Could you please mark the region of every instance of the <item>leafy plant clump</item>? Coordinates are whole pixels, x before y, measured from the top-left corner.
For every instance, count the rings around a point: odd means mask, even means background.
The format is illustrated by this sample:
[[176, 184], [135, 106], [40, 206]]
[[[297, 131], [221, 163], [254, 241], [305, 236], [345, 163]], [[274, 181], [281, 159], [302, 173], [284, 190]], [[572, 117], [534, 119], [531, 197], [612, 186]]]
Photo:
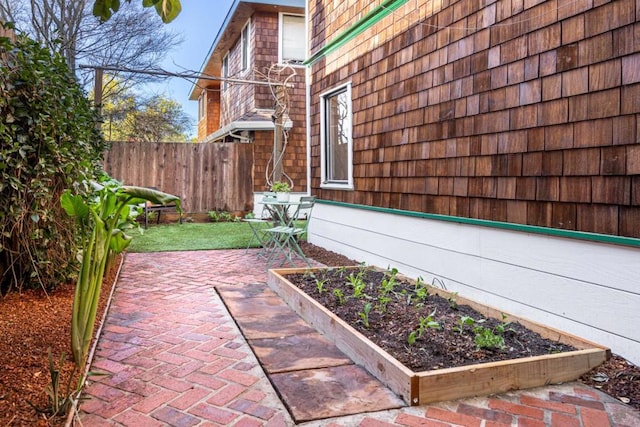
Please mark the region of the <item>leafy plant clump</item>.
[[286, 278], [326, 308], [342, 319], [409, 368], [418, 371], [454, 367], [486, 362], [513, 359], [573, 350], [570, 346], [546, 339], [517, 323], [509, 323], [505, 315], [500, 319], [488, 318], [465, 304], [460, 304], [455, 293], [449, 293], [441, 296], [438, 289], [427, 285], [421, 279], [414, 282], [401, 277], [395, 268], [382, 271], [361, 266], [352, 268], [328, 268], [302, 274], [287, 274]]
[[207, 214], [211, 222], [238, 222], [242, 220], [242, 218], [234, 215], [229, 212], [225, 211], [208, 211]]
[[19, 289], [40, 287], [51, 289], [67, 281], [77, 271], [74, 263], [77, 248], [74, 222], [63, 213], [59, 200], [65, 188], [79, 188], [79, 183], [88, 181], [97, 175], [101, 169], [102, 155], [106, 147], [97, 127], [98, 115], [61, 56], [51, 54], [49, 50], [20, 33], [14, 40], [0, 36], [0, 116], [4, 117], [0, 125], [0, 198], [3, 202], [0, 206], [0, 291], [5, 292], [13, 288]]
[[278, 181], [273, 183], [271, 187], [271, 191], [276, 192], [289, 192], [292, 190], [287, 182]]

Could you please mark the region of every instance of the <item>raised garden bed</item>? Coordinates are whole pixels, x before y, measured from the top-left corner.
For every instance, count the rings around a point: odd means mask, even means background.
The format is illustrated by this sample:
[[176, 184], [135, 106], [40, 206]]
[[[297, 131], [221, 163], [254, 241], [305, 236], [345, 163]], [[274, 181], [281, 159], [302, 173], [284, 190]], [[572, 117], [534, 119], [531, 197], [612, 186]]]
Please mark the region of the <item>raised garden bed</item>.
[[[505, 335], [524, 332], [538, 334], [540, 339], [550, 340], [553, 354], [542, 354], [514, 359], [482, 362], [481, 352], [485, 354], [488, 361], [493, 356], [503, 357], [508, 351], [496, 349], [473, 352], [479, 360], [463, 366], [437, 368], [411, 369], [381, 347], [394, 347], [386, 342], [377, 345], [356, 328], [366, 333], [376, 327], [363, 328], [363, 312], [348, 314], [348, 321], [342, 319], [292, 283], [288, 278], [301, 283], [303, 277], [310, 278], [322, 287], [327, 269], [277, 269], [269, 271], [268, 284], [279, 295], [307, 322], [321, 332], [356, 363], [365, 368], [411, 405], [421, 405], [431, 402], [490, 394], [574, 380], [609, 358], [609, 349], [574, 336], [506, 313], [434, 287], [421, 284], [430, 296], [426, 300], [440, 298], [446, 301], [454, 301], [460, 320], [463, 316], [472, 317], [495, 332], [497, 325], [506, 325], [510, 332]], [[409, 298], [410, 289], [415, 289], [415, 282], [398, 276], [393, 278], [402, 284], [392, 292], [407, 299], [407, 309], [416, 305], [416, 297]], [[412, 325], [399, 334], [404, 342], [396, 347], [407, 347], [410, 353], [420, 347], [407, 341]], [[439, 320], [444, 329], [462, 328], [460, 335], [469, 335], [468, 327], [461, 322], [454, 326], [450, 320]], [[427, 327], [419, 339], [424, 341], [436, 328]], [[346, 284], [342, 293], [347, 300], [353, 288]], [[328, 286], [319, 296], [335, 295]], [[375, 294], [377, 285], [370, 284], [368, 295]], [[407, 325], [398, 324], [394, 329], [402, 329]], [[436, 365], [447, 366], [446, 361], [440, 361]], [[374, 318], [374, 308], [367, 317]], [[422, 317], [427, 318], [429, 308]], [[388, 333], [384, 341], [389, 341]]]

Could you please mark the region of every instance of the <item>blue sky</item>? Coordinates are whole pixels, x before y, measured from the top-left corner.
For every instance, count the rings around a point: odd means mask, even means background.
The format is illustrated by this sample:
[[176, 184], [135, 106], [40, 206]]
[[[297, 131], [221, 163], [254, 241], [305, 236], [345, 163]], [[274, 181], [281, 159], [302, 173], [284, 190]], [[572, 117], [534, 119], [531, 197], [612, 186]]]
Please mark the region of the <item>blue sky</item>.
[[[234, 0], [182, 0], [182, 12], [175, 20], [168, 25], [170, 29], [183, 35], [184, 41], [180, 48], [176, 49], [168, 54], [164, 62], [160, 66], [167, 71], [180, 72], [187, 70], [199, 71], [207, 53], [231, 5]], [[162, 83], [153, 86], [152, 90], [156, 92], [162, 92], [169, 97], [181, 103], [184, 109], [193, 119], [194, 126], [192, 133], [195, 137], [196, 132], [197, 102], [187, 100], [192, 84], [187, 80], [176, 78], [171, 78]]]

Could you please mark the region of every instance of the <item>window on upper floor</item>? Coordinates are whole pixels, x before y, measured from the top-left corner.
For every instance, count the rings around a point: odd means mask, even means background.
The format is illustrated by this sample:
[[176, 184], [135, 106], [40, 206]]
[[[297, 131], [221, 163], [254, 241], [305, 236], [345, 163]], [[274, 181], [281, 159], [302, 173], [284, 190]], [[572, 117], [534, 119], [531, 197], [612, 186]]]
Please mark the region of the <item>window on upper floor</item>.
[[246, 71], [249, 66], [250, 44], [250, 20], [244, 27], [241, 33], [241, 70]]
[[306, 43], [305, 20], [304, 15], [295, 15], [280, 13], [279, 38], [279, 63], [301, 64], [306, 58]]
[[200, 96], [198, 100], [198, 119], [201, 120], [205, 117], [206, 111], [206, 91], [203, 91]]
[[321, 117], [321, 175], [322, 179], [321, 188], [336, 188], [353, 189], [352, 138], [352, 113], [351, 82], [320, 95]]
[[[223, 58], [222, 62], [221, 71], [221, 78], [225, 79], [229, 77], [229, 55], [227, 52]], [[223, 80], [222, 85], [222, 91], [226, 91], [228, 87], [228, 83], [226, 80]]]

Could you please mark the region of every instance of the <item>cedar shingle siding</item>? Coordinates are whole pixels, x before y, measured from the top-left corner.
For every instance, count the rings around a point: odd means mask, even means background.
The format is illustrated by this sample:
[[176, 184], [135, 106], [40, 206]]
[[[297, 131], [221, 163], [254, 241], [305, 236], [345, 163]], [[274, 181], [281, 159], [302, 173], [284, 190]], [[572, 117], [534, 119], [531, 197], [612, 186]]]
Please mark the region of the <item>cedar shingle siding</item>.
[[[423, 212], [635, 237], [640, 237], [640, 149], [638, 142], [640, 101], [640, 4], [632, 0], [603, 1], [581, 0], [465, 0], [459, 1], [409, 0], [405, 5], [312, 66], [311, 115], [312, 193], [323, 199]], [[349, 80], [353, 84], [354, 191], [321, 189], [320, 175], [320, 94]], [[309, 8], [312, 54], [382, 2], [355, 0], [339, 2], [310, 0]]]
[[[241, 4], [237, 15], [250, 18], [237, 18], [239, 25], [232, 24], [236, 31], [226, 28], [227, 33], [220, 39], [225, 42], [229, 40], [228, 61], [228, 78], [266, 82], [270, 66], [278, 63], [279, 14], [271, 5]], [[228, 82], [226, 90], [220, 90], [222, 84], [218, 82], [208, 82], [206, 117], [199, 121], [198, 139], [202, 141], [209, 135], [235, 121], [250, 121], [257, 115], [256, 111], [274, 110], [275, 104], [274, 94], [269, 86]], [[290, 81], [295, 86], [289, 89], [289, 118], [293, 121], [293, 126], [288, 135], [287, 144], [283, 161], [283, 170], [293, 181], [295, 192], [306, 191], [306, 125], [305, 102], [305, 68], [297, 68], [295, 77]], [[253, 189], [257, 192], [268, 190], [265, 175], [267, 164], [271, 161], [274, 147], [274, 133], [270, 130], [256, 130], [253, 134]], [[242, 70], [242, 49], [240, 30], [245, 23], [250, 20], [250, 40], [249, 63], [246, 70]], [[221, 61], [226, 51], [213, 56], [212, 62]], [[282, 81], [285, 77], [271, 76], [274, 81]], [[273, 11], [264, 11], [265, 6]], [[296, 8], [295, 12], [304, 13]], [[273, 171], [270, 164], [269, 172]]]

